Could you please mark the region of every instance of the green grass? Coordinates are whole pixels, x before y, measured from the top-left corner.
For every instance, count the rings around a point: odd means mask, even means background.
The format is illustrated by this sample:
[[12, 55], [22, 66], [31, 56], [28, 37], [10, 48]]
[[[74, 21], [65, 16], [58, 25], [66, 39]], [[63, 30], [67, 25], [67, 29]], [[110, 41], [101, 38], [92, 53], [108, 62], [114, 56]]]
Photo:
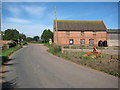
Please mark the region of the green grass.
[[8, 56], [14, 52], [21, 48], [20, 45], [15, 46], [17, 47], [11, 47], [13, 48], [6, 49], [2, 51], [2, 56]]
[[0, 66], [4, 64], [4, 63], [8, 61], [8, 56], [9, 56], [14, 52], [21, 48], [21, 46], [19, 45], [16, 46], [8, 49], [2, 50], [2, 54], [0, 54]]
[[[101, 71], [115, 76], [120, 77], [120, 73], [117, 72], [119, 72], [118, 69], [117, 65], [120, 65], [120, 61], [118, 60], [118, 56], [116, 55], [112, 55], [112, 59], [111, 56], [111, 55], [106, 54], [102, 54], [97, 57], [95, 57], [97, 55], [94, 53], [92, 53], [88, 56], [84, 57], [83, 55], [88, 53], [86, 52], [78, 52], [68, 51], [64, 51], [64, 53], [61, 53], [61, 51], [60, 46], [52, 45], [50, 46], [49, 44], [45, 44], [45, 47], [46, 45], [49, 49], [48, 52], [52, 53], [52, 54], [57, 56], [60, 57], [65, 58], [65, 59], [73, 62], [78, 64], [87, 66], [93, 69]], [[92, 55], [93, 57], [91, 57]]]

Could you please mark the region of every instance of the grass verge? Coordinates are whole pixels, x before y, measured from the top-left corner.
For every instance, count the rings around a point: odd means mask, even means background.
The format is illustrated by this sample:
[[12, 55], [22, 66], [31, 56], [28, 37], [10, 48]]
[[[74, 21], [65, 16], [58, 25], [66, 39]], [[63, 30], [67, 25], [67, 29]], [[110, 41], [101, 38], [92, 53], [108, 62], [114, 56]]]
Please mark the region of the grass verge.
[[2, 49], [2, 54], [0, 56], [0, 66], [4, 64], [4, 63], [8, 61], [8, 56], [9, 56], [16, 51], [21, 48], [23, 48], [19, 45], [17, 45], [17, 46], [3, 50]]
[[105, 54], [98, 55], [100, 56], [96, 58], [95, 56], [94, 58], [95, 54], [90, 54], [90, 56], [89, 56], [84, 57], [83, 55], [88, 53], [86, 52], [76, 52], [64, 51], [64, 53], [61, 53], [61, 48], [60, 46], [45, 44], [43, 44], [49, 48], [48, 51], [49, 52], [56, 56], [61, 57], [65, 59], [73, 62], [77, 64], [83, 65], [91, 68], [97, 70], [107, 73], [111, 75], [113, 75], [119, 77], [120, 77], [120, 73], [118, 72], [120, 72], [118, 68], [120, 66], [120, 62], [117, 55], [112, 55], [112, 57], [111, 59], [111, 55]]

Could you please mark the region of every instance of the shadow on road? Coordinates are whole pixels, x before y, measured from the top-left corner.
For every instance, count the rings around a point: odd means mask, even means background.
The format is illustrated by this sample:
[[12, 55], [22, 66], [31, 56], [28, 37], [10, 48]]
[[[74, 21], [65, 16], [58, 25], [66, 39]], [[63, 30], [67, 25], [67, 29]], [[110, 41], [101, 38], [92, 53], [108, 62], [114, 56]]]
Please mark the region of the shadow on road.
[[11, 71], [0, 71], [0, 73], [4, 73], [3, 74]]
[[10, 64], [4, 64], [4, 66], [11, 66], [15, 64], [12, 63]]
[[[2, 90], [14, 90], [12, 89], [17, 87], [17, 81], [16, 83], [17, 79], [18, 78], [13, 79], [9, 81], [7, 81], [4, 79], [6, 79], [4, 74], [10, 72], [9, 70], [2, 70], [1, 72], [0, 70], [0, 74], [2, 74], [2, 80], [4, 80], [6, 81], [2, 82]], [[10, 66], [15, 65], [9, 61], [11, 61], [15, 59], [16, 58], [9, 59], [8, 57], [2, 56], [2, 65], [5, 66]], [[9, 62], [10, 62], [10, 63], [9, 64]]]
[[6, 63], [15, 59], [16, 58], [9, 59], [9, 58], [5, 56], [1, 56], [0, 58], [2, 58], [2, 65], [6, 65], [4, 64]]
[[14, 90], [12, 89], [17, 87], [17, 78], [14, 79], [10, 81], [7, 81], [2, 83], [2, 90]]

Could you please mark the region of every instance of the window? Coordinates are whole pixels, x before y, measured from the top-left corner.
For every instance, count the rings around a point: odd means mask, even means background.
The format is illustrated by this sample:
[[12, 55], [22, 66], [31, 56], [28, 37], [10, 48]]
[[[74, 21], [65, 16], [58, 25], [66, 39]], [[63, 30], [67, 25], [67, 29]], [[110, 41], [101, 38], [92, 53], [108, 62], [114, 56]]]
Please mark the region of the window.
[[92, 46], [94, 45], [94, 39], [89, 39], [89, 45]]
[[80, 45], [85, 45], [85, 39], [80, 39]]
[[70, 32], [68, 31], [66, 31], [66, 35], [70, 35]]
[[96, 35], [96, 33], [97, 32], [93, 31], [93, 35]]
[[74, 40], [73, 39], [69, 39], [69, 44], [72, 45], [74, 44]]
[[81, 31], [81, 35], [84, 35], [84, 31]]

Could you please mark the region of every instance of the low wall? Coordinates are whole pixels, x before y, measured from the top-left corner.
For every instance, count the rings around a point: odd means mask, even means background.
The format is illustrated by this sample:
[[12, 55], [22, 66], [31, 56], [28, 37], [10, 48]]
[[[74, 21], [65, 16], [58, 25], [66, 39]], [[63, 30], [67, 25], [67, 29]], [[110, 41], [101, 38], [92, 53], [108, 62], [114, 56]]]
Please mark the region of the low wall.
[[11, 43], [13, 41], [11, 40], [2, 40], [0, 43], [1, 47], [2, 46], [5, 44]]

